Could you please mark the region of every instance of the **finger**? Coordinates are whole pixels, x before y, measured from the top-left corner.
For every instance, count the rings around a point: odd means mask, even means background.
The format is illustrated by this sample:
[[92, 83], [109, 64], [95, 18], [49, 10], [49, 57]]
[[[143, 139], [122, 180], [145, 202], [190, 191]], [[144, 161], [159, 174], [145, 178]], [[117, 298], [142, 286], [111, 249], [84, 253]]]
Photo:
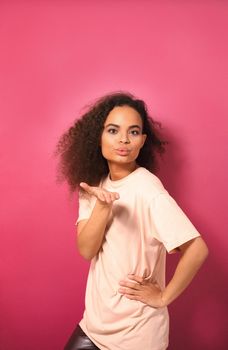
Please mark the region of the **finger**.
[[88, 184], [84, 182], [82, 182], [81, 181], [80, 186], [84, 189], [88, 187]]
[[113, 194], [115, 199], [119, 199], [120, 198], [119, 193], [115, 192]]
[[119, 288], [118, 291], [122, 294], [127, 295], [125, 294], [134, 295], [138, 295], [139, 291], [138, 291], [134, 289], [123, 287]]
[[111, 201], [115, 202], [114, 201], [118, 199], [119, 199], [119, 194], [118, 193], [110, 192], [108, 193], [110, 193]]
[[139, 283], [135, 283], [124, 281], [120, 281], [119, 283], [122, 287], [126, 287], [130, 288], [134, 290], [139, 290], [141, 288]]
[[102, 202], [105, 203], [106, 202], [106, 198], [105, 197], [104, 192], [100, 192], [96, 194], [97, 198]]
[[80, 184], [80, 188], [81, 186], [86, 192], [91, 193], [91, 186], [90, 186], [86, 183], [85, 182], [81, 182]]
[[129, 273], [128, 278], [133, 280], [139, 283], [140, 284], [142, 284], [144, 280], [144, 278], [143, 277], [131, 274], [130, 275]]
[[107, 203], [111, 203], [113, 200], [112, 201], [112, 196], [110, 192], [108, 192], [104, 191], [103, 194]]
[[141, 301], [141, 300], [140, 296], [136, 295], [128, 294], [124, 294], [124, 298], [125, 297], [129, 299], [134, 300]]
[[117, 199], [119, 199], [119, 194], [114, 192], [104, 191], [103, 193], [106, 199], [107, 203], [111, 203], [115, 201]]

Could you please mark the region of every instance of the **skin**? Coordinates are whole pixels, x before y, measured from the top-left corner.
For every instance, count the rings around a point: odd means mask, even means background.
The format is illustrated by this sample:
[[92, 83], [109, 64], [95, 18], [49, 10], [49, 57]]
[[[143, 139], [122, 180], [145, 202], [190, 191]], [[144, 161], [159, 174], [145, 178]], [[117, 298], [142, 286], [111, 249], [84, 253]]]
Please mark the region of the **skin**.
[[[115, 107], [108, 115], [104, 124], [104, 129], [101, 138], [101, 148], [103, 156], [107, 160], [112, 180], [117, 180], [126, 176], [137, 168], [136, 159], [140, 151], [144, 144], [147, 135], [142, 133], [142, 120], [138, 112], [129, 106], [122, 106], [120, 107]], [[128, 149], [127, 153], [123, 153], [116, 151], [119, 149]]]
[[[126, 279], [119, 281], [120, 286], [119, 293], [129, 299], [140, 301], [152, 307], [158, 308], [167, 306], [179, 296], [190, 283], [208, 255], [208, 249], [202, 237], [197, 237], [178, 247], [169, 253], [179, 251], [181, 255], [173, 277], [164, 290], [162, 290], [156, 281], [152, 281], [144, 280], [142, 276], [130, 275], [126, 276]], [[107, 160], [110, 172], [110, 176], [113, 181], [118, 180], [128, 175], [138, 167], [136, 160], [141, 148], [146, 140], [146, 135], [142, 133], [142, 121], [140, 115], [132, 108], [128, 106], [120, 106], [114, 108], [109, 114], [106, 119], [100, 141], [102, 153]], [[88, 193], [97, 197], [97, 205], [106, 210], [110, 210], [114, 201], [119, 199], [119, 194], [116, 192], [110, 192], [102, 188], [91, 186], [85, 183], [81, 183], [80, 186], [85, 189]], [[78, 225], [79, 234], [86, 224], [86, 220], [82, 220]], [[127, 152], [121, 151], [117, 149], [127, 149]]]

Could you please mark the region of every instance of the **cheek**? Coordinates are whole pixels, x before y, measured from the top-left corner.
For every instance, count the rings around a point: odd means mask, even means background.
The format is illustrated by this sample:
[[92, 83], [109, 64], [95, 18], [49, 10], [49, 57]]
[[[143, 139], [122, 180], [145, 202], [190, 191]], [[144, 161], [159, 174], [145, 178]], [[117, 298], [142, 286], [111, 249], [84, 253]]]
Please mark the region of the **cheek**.
[[115, 137], [116, 139], [115, 135], [110, 135], [106, 133], [104, 133], [101, 137], [101, 146], [106, 147], [111, 147], [113, 146], [115, 142]]
[[109, 153], [111, 144], [109, 139], [103, 135], [101, 138], [101, 149], [103, 156]]
[[143, 143], [142, 139], [138, 139], [135, 143], [134, 148], [137, 152], [137, 149], [139, 152], [141, 148]]
[[103, 135], [101, 138], [101, 147], [104, 148], [107, 146], [108, 142], [107, 143], [107, 138]]

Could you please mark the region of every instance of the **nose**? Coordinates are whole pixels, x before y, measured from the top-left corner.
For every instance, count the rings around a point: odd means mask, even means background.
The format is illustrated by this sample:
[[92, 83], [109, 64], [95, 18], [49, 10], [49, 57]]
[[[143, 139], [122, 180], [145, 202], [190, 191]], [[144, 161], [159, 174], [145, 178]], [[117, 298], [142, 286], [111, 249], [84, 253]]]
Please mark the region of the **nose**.
[[120, 140], [121, 143], [128, 143], [126, 144], [130, 143], [130, 140], [129, 140], [127, 135], [121, 135]]

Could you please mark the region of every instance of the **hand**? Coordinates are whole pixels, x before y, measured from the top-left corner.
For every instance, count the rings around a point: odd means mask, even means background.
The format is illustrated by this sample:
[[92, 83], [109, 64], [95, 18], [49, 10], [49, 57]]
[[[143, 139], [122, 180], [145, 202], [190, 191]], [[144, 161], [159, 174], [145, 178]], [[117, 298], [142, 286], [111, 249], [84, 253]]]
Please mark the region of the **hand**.
[[84, 182], [81, 182], [80, 185], [85, 191], [91, 195], [93, 195], [103, 204], [110, 204], [114, 202], [115, 200], [119, 199], [119, 194], [116, 192], [111, 192], [99, 187], [91, 186]]
[[154, 283], [149, 281], [150, 280], [144, 280], [142, 277], [134, 275], [128, 275], [128, 278], [135, 282], [131, 282], [122, 280], [118, 283], [122, 286], [119, 288], [119, 292], [129, 299], [141, 301], [143, 303], [155, 308], [160, 308], [166, 306], [162, 297], [162, 293], [161, 289], [157, 283], [155, 281]]

